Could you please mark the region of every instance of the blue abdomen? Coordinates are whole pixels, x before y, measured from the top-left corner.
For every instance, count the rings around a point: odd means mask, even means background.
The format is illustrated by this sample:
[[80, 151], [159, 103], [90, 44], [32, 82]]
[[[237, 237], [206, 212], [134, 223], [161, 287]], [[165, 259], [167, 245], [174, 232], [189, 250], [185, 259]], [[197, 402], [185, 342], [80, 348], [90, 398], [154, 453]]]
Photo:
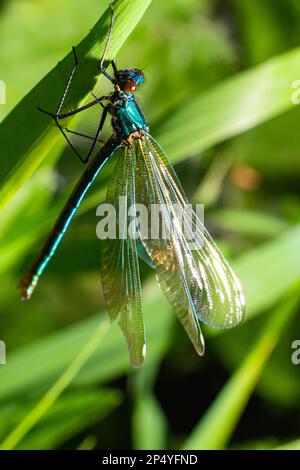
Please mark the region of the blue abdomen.
[[115, 114], [117, 118], [120, 129], [125, 137], [127, 137], [133, 132], [140, 130], [148, 130], [148, 125], [144, 116], [140, 108], [133, 95], [134, 94], [126, 94], [126, 100], [122, 100], [121, 106], [117, 107]]

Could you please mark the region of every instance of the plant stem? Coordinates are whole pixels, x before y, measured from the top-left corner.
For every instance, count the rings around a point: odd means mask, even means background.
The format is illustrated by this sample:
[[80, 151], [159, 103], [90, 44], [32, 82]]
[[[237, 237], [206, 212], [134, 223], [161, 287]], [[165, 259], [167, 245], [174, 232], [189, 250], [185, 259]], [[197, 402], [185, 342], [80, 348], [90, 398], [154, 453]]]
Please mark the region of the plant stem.
[[110, 322], [108, 321], [101, 322], [98, 328], [64, 372], [30, 412], [0, 445], [0, 450], [13, 450], [19, 443], [38, 422], [45, 414], [69, 385], [82, 368], [93, 354], [101, 342], [110, 327]]

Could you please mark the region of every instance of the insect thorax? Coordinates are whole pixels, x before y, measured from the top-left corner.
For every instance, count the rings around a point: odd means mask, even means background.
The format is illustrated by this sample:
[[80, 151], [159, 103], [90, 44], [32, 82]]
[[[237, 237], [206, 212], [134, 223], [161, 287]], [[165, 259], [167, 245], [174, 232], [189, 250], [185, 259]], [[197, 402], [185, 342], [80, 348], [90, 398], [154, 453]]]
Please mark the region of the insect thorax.
[[133, 94], [122, 92], [116, 92], [112, 94], [108, 108], [109, 111], [112, 116], [112, 127], [119, 137], [127, 139], [132, 134], [141, 131], [148, 131], [148, 124]]

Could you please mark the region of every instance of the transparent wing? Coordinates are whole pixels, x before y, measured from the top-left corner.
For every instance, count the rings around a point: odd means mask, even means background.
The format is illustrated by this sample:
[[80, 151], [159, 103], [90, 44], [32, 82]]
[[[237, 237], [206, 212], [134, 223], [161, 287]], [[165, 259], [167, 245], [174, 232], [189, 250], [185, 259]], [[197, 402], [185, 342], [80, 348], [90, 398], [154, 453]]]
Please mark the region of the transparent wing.
[[[163, 237], [159, 226], [156, 234], [140, 232], [140, 236], [143, 243], [148, 254], [156, 268], [156, 274], [159, 285], [167, 299], [175, 311], [178, 317], [188, 334], [197, 352], [202, 355], [204, 352], [204, 341], [194, 305], [192, 296], [185, 272], [181, 257], [172, 230], [168, 238]], [[159, 170], [154, 159], [154, 154], [148, 147], [148, 142], [136, 142], [136, 151], [137, 171], [138, 177], [136, 187], [136, 198], [138, 202], [146, 206], [151, 214], [151, 223], [148, 228], [150, 229], [158, 218], [154, 211], [165, 204], [166, 208], [161, 217], [167, 226], [171, 226], [173, 206], [167, 201], [167, 192], [161, 184]]]
[[[147, 136], [143, 141], [137, 143], [137, 169], [139, 176], [139, 183], [137, 191], [137, 199], [147, 205], [158, 204], [162, 207], [162, 219], [168, 233], [165, 239], [154, 239], [149, 235], [140, 234], [145, 248], [156, 267], [158, 281], [165, 295], [173, 307], [191, 339], [198, 353], [202, 354], [204, 350], [204, 344], [199, 324], [200, 321], [216, 328], [230, 328], [240, 323], [244, 315], [244, 297], [240, 284], [232, 270], [197, 216], [191, 209], [174, 171], [165, 154], [151, 136]], [[182, 226], [183, 215], [188, 223]], [[191, 231], [194, 226], [194, 232]]]
[[[134, 367], [141, 367], [145, 354], [145, 336], [141, 298], [141, 288], [137, 247], [135, 239], [127, 235], [128, 226], [127, 221], [128, 208], [135, 205], [135, 162], [133, 150], [127, 148], [119, 156], [107, 193], [107, 203], [114, 207], [116, 216], [116, 239], [107, 238], [101, 241], [101, 269], [103, 289], [110, 315], [112, 320], [118, 319], [128, 343], [131, 362]], [[135, 227], [135, 217], [130, 222], [132, 229], [132, 223]]]

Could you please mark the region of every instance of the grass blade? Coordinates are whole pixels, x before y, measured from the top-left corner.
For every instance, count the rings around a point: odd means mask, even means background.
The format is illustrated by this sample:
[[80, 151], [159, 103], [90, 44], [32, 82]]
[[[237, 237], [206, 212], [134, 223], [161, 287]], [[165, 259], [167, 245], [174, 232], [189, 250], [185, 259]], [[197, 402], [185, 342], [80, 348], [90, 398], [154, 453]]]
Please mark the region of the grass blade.
[[263, 371], [264, 367], [276, 345], [280, 337], [281, 333], [286, 326], [291, 317], [295, 312], [295, 307], [299, 300], [293, 297], [287, 301], [282, 303], [274, 312], [271, 317], [266, 323], [261, 334], [253, 347], [241, 365], [229, 380], [206, 413], [187, 440], [184, 445], [184, 449], [198, 449], [202, 450], [212, 449], [216, 450], [224, 448], [229, 440], [250, 397]]
[[[0, 393], [0, 401], [10, 400], [12, 396], [36, 391], [39, 387], [49, 387], [58, 375], [62, 373], [75, 356], [79, 345], [87, 342], [99, 324], [105, 323], [107, 315], [97, 315], [40, 340], [11, 354], [8, 367], [0, 368], [0, 378], [1, 382]], [[104, 382], [130, 370], [126, 343], [117, 324], [113, 324], [100, 347], [75, 379], [75, 383], [84, 384], [94, 382]], [[147, 324], [147, 346], [148, 354], [153, 359], [162, 354], [168, 343], [171, 326], [174, 317], [167, 303], [160, 298], [149, 301], [145, 306], [145, 316]], [[28, 368], [28, 364], [35, 364], [35, 367]]]
[[[38, 112], [36, 108], [38, 105], [50, 110], [55, 110], [63, 89], [62, 77], [66, 80], [75, 62], [71, 52], [60, 62], [33, 88], [4, 120], [0, 126], [1, 155], [0, 176], [0, 206], [5, 205], [24, 183], [34, 172], [60, 136], [50, 119]], [[70, 106], [74, 108], [85, 100], [89, 92], [94, 89], [99, 77], [98, 63], [105, 45], [110, 19], [110, 8], [108, 8], [86, 37], [76, 47], [77, 52], [82, 69], [77, 81], [77, 86], [70, 98]], [[138, 22], [152, 0], [117, 0], [113, 2], [115, 14], [115, 24], [114, 31], [105, 65], [108, 66], [109, 62], [116, 54]]]
[[289, 289], [300, 281], [300, 254], [299, 250], [300, 236], [300, 225], [295, 225], [290, 229], [283, 232], [282, 235], [275, 238], [240, 256], [238, 260], [232, 264], [235, 271], [241, 281], [245, 291], [247, 309], [246, 316], [247, 320], [259, 313], [264, 311], [271, 307], [282, 298]]
[[292, 441], [288, 443], [281, 445], [277, 447], [273, 450], [300, 450], [300, 439], [299, 439]]
[[167, 427], [167, 421], [159, 403], [152, 392], [146, 391], [140, 396], [136, 398], [133, 418], [134, 448], [144, 450], [157, 450], [164, 449], [166, 445]]
[[0, 449], [5, 450], [10, 450], [15, 448], [18, 444], [39, 421], [55, 402], [62, 393], [68, 386], [94, 352], [110, 327], [110, 324], [107, 320], [106, 322], [102, 322], [90, 339], [71, 363], [59, 378], [31, 411], [1, 444]]
[[176, 108], [176, 112], [169, 113], [170, 118], [159, 123], [155, 130], [158, 134], [160, 143], [170, 155], [173, 162], [199, 152], [227, 139], [242, 133], [290, 109], [294, 106], [291, 100], [292, 90], [291, 85], [300, 74], [300, 47], [275, 57], [259, 66], [236, 75], [206, 91], [186, 102], [180, 109]]

